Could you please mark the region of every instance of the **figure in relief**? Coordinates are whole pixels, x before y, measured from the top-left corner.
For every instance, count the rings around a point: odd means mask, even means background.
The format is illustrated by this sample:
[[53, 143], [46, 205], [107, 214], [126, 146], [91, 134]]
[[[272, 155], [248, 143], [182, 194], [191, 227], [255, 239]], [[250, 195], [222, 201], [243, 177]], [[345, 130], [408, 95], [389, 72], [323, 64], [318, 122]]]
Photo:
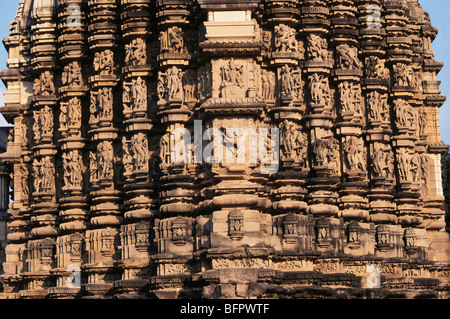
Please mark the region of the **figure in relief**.
[[133, 160], [134, 158], [135, 168], [137, 170], [144, 170], [148, 160], [148, 146], [147, 139], [146, 135], [142, 133], [138, 133], [132, 137], [131, 144], [131, 151], [134, 155]]
[[309, 82], [312, 102], [318, 105], [322, 105], [329, 106], [331, 97], [330, 95], [328, 78], [326, 78], [322, 75], [317, 75], [319, 74], [315, 73], [309, 77]]
[[135, 111], [146, 111], [147, 109], [147, 87], [146, 82], [141, 78], [143, 77], [139, 77], [136, 79], [132, 80], [132, 89], [133, 109]]
[[167, 70], [167, 86], [169, 99], [182, 99], [183, 90], [182, 87], [182, 70], [177, 68], [178, 67], [173, 66], [171, 69]]
[[412, 67], [403, 63], [399, 63], [399, 64], [393, 66], [394, 72], [394, 86], [407, 87], [414, 87], [416, 86], [415, 81], [414, 70], [413, 72]]
[[390, 76], [389, 71], [385, 66], [385, 60], [381, 59], [378, 57], [374, 56], [370, 56], [365, 59], [366, 71], [366, 77], [370, 79], [384, 79], [389, 80]]
[[355, 171], [359, 169], [364, 172], [366, 169], [364, 154], [364, 143], [362, 139], [351, 136], [346, 141], [343, 148], [345, 155], [346, 162], [349, 170], [351, 171]]
[[125, 45], [125, 49], [126, 55], [124, 61], [126, 65], [146, 65], [147, 63], [147, 55], [146, 42], [141, 38], [136, 38], [138, 39], [133, 39], [130, 44]]
[[328, 59], [327, 41], [326, 39], [314, 34], [310, 34], [308, 37], [308, 45], [307, 50], [309, 59], [312, 61], [321, 61], [326, 62]]
[[72, 99], [71, 99], [68, 104], [68, 126], [71, 127], [77, 127], [75, 128], [81, 127], [81, 101], [76, 97]]
[[112, 177], [113, 173], [113, 151], [112, 142], [110, 141], [102, 141], [102, 142], [98, 144], [98, 156], [97, 161], [98, 159], [99, 174], [99, 178], [108, 178]]
[[174, 27], [173, 27], [168, 30], [169, 46], [169, 51], [175, 53], [184, 53], [184, 37], [183, 39], [184, 34], [182, 29], [176, 26]]
[[275, 26], [274, 30], [275, 40], [275, 52], [297, 52], [297, 41], [295, 37], [295, 29], [283, 24]]
[[196, 88], [197, 80], [197, 72], [192, 69], [188, 69], [184, 74], [182, 79], [184, 92], [184, 96], [186, 101], [193, 101], [197, 100], [197, 86]]
[[220, 67], [220, 75], [221, 81], [220, 90], [222, 98], [228, 98], [243, 97], [244, 79], [244, 66], [238, 62], [233, 59], [230, 59], [227, 65]]
[[344, 69], [351, 70], [356, 69], [360, 69], [362, 66], [362, 64], [358, 58], [358, 49], [355, 47], [351, 47], [347, 44], [343, 44], [338, 46], [337, 45], [336, 51], [337, 49], [338, 57], [338, 67]]

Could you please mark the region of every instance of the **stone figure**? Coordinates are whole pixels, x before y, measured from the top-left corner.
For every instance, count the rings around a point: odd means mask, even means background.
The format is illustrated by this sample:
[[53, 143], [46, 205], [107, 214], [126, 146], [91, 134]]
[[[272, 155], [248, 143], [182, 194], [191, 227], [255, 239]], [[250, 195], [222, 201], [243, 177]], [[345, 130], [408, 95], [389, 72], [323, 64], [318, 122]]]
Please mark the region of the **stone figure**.
[[104, 51], [95, 53], [93, 63], [95, 72], [100, 74], [101, 75], [112, 75], [114, 71], [114, 52], [108, 49]]
[[35, 158], [33, 162], [33, 180], [34, 188], [35, 192], [48, 192], [53, 190], [54, 185], [54, 181], [55, 171], [52, 161], [50, 157], [44, 157], [40, 160]]
[[91, 181], [93, 181], [98, 180], [99, 176], [99, 171], [97, 159], [97, 156], [95, 152], [89, 152], [89, 163], [90, 177]]
[[328, 78], [326, 78], [322, 75], [317, 75], [319, 74], [315, 73], [309, 77], [310, 90], [312, 102], [319, 105], [329, 106], [331, 97], [330, 96], [329, 85]]
[[133, 164], [133, 158], [131, 154], [129, 146], [129, 142], [125, 136], [123, 136], [122, 139], [122, 163], [127, 174], [132, 174]]
[[197, 86], [196, 88], [197, 80], [197, 72], [192, 69], [188, 69], [184, 74], [182, 79], [182, 83], [184, 92], [184, 97], [186, 101], [193, 101], [197, 100]]
[[82, 74], [81, 67], [78, 61], [74, 61], [76, 62], [71, 62], [71, 63], [64, 67], [64, 71], [62, 74], [62, 84], [65, 86], [79, 86], [83, 85], [83, 78]]
[[364, 154], [364, 143], [362, 139], [351, 136], [345, 142], [343, 148], [347, 165], [349, 171], [354, 171], [358, 170], [365, 171], [366, 169]]
[[296, 160], [305, 160], [306, 153], [308, 140], [307, 139], [306, 133], [302, 132], [293, 122], [286, 120], [281, 124], [280, 141], [280, 145], [282, 157], [286, 158], [290, 158]]
[[403, 63], [399, 63], [393, 66], [394, 71], [394, 75], [393, 80], [394, 82], [394, 86], [407, 87], [415, 87], [415, 79], [414, 72], [412, 69], [412, 67]]
[[126, 44], [125, 47], [125, 53], [126, 53], [124, 61], [126, 65], [146, 65], [147, 63], [147, 49], [146, 42], [141, 38], [136, 38], [138, 39], [133, 39], [130, 44]]
[[98, 89], [97, 97], [97, 101], [98, 111], [97, 111], [100, 117], [100, 119], [104, 119], [109, 117], [112, 116], [113, 100], [112, 88], [105, 87]]
[[54, 83], [54, 79], [53, 75], [50, 71], [46, 71], [42, 73], [41, 74], [40, 79], [35, 81], [34, 86], [34, 94], [37, 95], [55, 95], [56, 91]]
[[398, 165], [398, 170], [399, 176], [401, 181], [409, 181], [410, 179], [410, 155], [405, 148], [399, 148], [396, 153], [396, 157]]
[[21, 173], [21, 183], [22, 197], [22, 201], [25, 200], [27, 200], [29, 196], [29, 173], [28, 168], [26, 164], [22, 164], [20, 167]]
[[102, 54], [100, 62], [100, 70], [101, 74], [108, 75], [109, 75], [113, 74], [114, 62], [114, 55], [113, 51], [109, 50], [106, 50], [102, 52]]
[[221, 81], [220, 90], [222, 98], [233, 98], [237, 97], [242, 96], [243, 92], [244, 82], [244, 66], [238, 62], [233, 59], [230, 59], [227, 65], [220, 67], [220, 75]]
[[425, 135], [426, 128], [427, 128], [428, 121], [427, 119], [426, 112], [422, 109], [419, 115], [419, 131], [420, 135]]
[[169, 99], [182, 99], [183, 90], [182, 87], [182, 70], [174, 66], [175, 67], [173, 67], [167, 71], [167, 87]]
[[389, 71], [385, 66], [385, 60], [381, 59], [378, 57], [374, 56], [370, 56], [365, 59], [365, 65], [366, 77], [370, 79], [389, 79], [390, 76]]
[[122, 102], [124, 109], [124, 113], [128, 113], [132, 112], [132, 100], [131, 93], [132, 89], [131, 88], [133, 84], [134, 83], [126, 83], [126, 81], [123, 85], [122, 98]]
[[68, 103], [62, 103], [64, 102], [60, 103], [60, 110], [59, 121], [59, 125], [60, 131], [66, 131], [68, 127]]
[[295, 37], [295, 29], [283, 24], [275, 26], [274, 30], [274, 34], [275, 52], [296, 52], [298, 47], [296, 38]]
[[420, 157], [421, 182], [420, 184], [421, 186], [421, 192], [424, 197], [429, 195], [428, 180], [429, 182], [430, 176], [430, 159], [428, 155], [423, 153]]
[[317, 131], [315, 139], [313, 143], [313, 151], [315, 158], [316, 165], [321, 166], [326, 166], [332, 163], [335, 156], [334, 151], [334, 139], [331, 132], [328, 133], [324, 131]]
[[281, 75], [280, 73], [281, 81], [281, 92], [282, 96], [290, 97], [297, 99], [301, 97], [302, 88], [301, 81], [301, 72], [300, 68], [294, 69], [296, 70], [291, 69], [287, 64], [281, 68]]
[[159, 156], [162, 162], [162, 164], [170, 164], [171, 162], [170, 140], [170, 133], [165, 133], [167, 134], [163, 135], [160, 141], [159, 150]]
[[63, 161], [64, 177], [64, 183], [66, 187], [77, 187], [81, 186], [82, 177], [81, 176], [82, 171], [81, 168], [81, 157], [78, 151], [73, 150], [67, 153], [63, 153], [62, 157]]
[[327, 40], [318, 35], [313, 34], [309, 34], [311, 35], [308, 35], [308, 44], [307, 49], [308, 57], [310, 61], [321, 61], [325, 62], [328, 61], [328, 49]]
[[358, 58], [358, 49], [355, 47], [351, 47], [347, 44], [343, 44], [338, 46], [337, 46], [336, 50], [338, 54], [338, 56], [337, 63], [339, 68], [350, 70], [356, 69], [360, 69], [362, 66], [362, 64]]
[[97, 159], [99, 170], [99, 177], [100, 179], [104, 179], [111, 178], [113, 175], [113, 151], [112, 142], [110, 141], [103, 141], [98, 144], [98, 153]]
[[168, 30], [169, 48], [169, 52], [176, 53], [184, 53], [184, 50], [185, 51], [183, 30], [179, 27], [175, 26], [176, 27], [173, 27]]
[[372, 173], [374, 177], [393, 178], [394, 168], [393, 169], [394, 162], [392, 152], [388, 146], [384, 146], [380, 143], [374, 143], [374, 150], [371, 156], [371, 161]]
[[389, 121], [389, 111], [388, 98], [387, 94], [381, 94], [376, 91], [374, 91], [367, 94], [367, 100], [369, 108], [369, 118], [372, 120], [379, 120], [383, 122]]
[[134, 135], [131, 140], [131, 151], [134, 155], [133, 160], [134, 158], [135, 168], [137, 170], [144, 170], [148, 160], [148, 144], [146, 135], [142, 133], [137, 133], [139, 134]]
[[141, 78], [143, 77], [139, 77], [136, 79], [132, 80], [132, 90], [133, 110], [136, 111], [146, 111], [147, 109], [147, 86], [146, 82]]
[[53, 134], [53, 123], [54, 125], [53, 116], [53, 112], [51, 108], [47, 105], [41, 110], [39, 119], [40, 121], [40, 126], [42, 131], [42, 135], [46, 135], [48, 136]]
[[412, 130], [416, 131], [418, 130], [419, 122], [418, 113], [409, 103], [404, 100], [397, 100], [394, 102], [394, 106], [396, 117], [396, 123], [398, 127], [406, 127]]
[[68, 126], [70, 127], [74, 127], [76, 128], [81, 127], [81, 115], [82, 117], [81, 110], [81, 101], [76, 97], [72, 99], [71, 99], [68, 104]]

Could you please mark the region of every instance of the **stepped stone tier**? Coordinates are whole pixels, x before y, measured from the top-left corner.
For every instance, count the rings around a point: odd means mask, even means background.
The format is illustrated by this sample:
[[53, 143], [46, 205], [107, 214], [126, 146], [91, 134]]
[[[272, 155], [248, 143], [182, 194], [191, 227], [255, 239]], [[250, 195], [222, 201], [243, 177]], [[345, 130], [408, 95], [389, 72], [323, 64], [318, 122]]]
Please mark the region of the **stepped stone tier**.
[[437, 110], [445, 103], [436, 76], [444, 65], [434, 60], [432, 43], [438, 32], [416, 0], [22, 0], [4, 44], [9, 53], [7, 68], [0, 75], [7, 88], [2, 115], [13, 125], [6, 151], [0, 157], [10, 173], [13, 200], [9, 206], [9, 232], [0, 281], [0, 298], [274, 298], [388, 298], [449, 298], [450, 252], [441, 179], [440, 157], [449, 149], [440, 139]]

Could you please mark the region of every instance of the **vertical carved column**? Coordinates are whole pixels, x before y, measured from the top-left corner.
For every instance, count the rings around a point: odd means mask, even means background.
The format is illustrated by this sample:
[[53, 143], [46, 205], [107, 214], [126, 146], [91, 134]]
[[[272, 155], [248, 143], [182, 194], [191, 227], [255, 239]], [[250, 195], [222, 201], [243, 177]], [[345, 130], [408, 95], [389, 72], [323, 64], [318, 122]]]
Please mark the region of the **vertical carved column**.
[[152, 32], [151, 28], [150, 1], [122, 1], [122, 39], [125, 47], [122, 71], [123, 76], [122, 91], [122, 102], [123, 108], [121, 116], [123, 123], [121, 133], [121, 160], [122, 168], [121, 173], [118, 177], [121, 182], [124, 197], [124, 224], [120, 227], [121, 249], [121, 268], [123, 268], [122, 281], [115, 283], [115, 290], [124, 287], [128, 293], [139, 289], [146, 284], [150, 274], [150, 261], [149, 257], [151, 240], [150, 235], [151, 222], [155, 215], [154, 203], [151, 198], [153, 194], [152, 173], [150, 169], [150, 144], [148, 134], [152, 129], [153, 124], [150, 116], [151, 96], [148, 83], [152, 72], [150, 62], [149, 49]]
[[26, 273], [24, 277], [27, 282], [27, 290], [21, 291], [21, 297], [26, 298], [38, 298], [47, 295], [49, 287], [54, 286], [53, 280], [49, 275], [54, 264], [53, 251], [55, 244], [55, 237], [60, 233], [57, 222], [58, 214], [56, 171], [57, 163], [56, 159], [55, 130], [55, 112], [59, 104], [56, 87], [57, 43], [56, 5], [55, 1], [48, 1], [44, 4], [34, 3], [32, 13], [34, 23], [31, 27], [31, 52], [33, 71], [36, 76], [33, 87], [34, 96], [31, 101], [33, 124], [33, 134], [31, 176], [33, 185], [31, 193], [32, 199], [31, 206], [32, 210], [30, 220], [32, 227], [29, 240], [26, 246]]
[[[365, 107], [367, 151], [367, 169], [370, 179], [369, 190], [367, 194], [370, 215], [367, 219], [377, 225], [382, 225], [394, 223], [396, 206], [393, 201], [395, 182], [395, 160], [391, 140], [392, 131], [391, 120], [391, 104], [388, 98], [388, 92], [390, 84], [390, 72], [386, 64], [385, 27], [382, 2], [376, 1], [361, 1], [359, 13], [360, 32], [359, 41], [361, 45], [361, 59], [364, 65], [364, 77], [362, 81], [362, 88], [364, 93]], [[386, 226], [379, 226], [379, 230]]]
[[13, 191], [12, 196], [14, 202], [9, 204], [8, 211], [9, 219], [8, 224], [9, 232], [6, 239], [11, 243], [5, 249], [5, 255], [6, 259], [3, 265], [2, 283], [5, 294], [11, 293], [13, 297], [18, 297], [18, 292], [25, 284], [20, 274], [26, 271], [25, 260], [26, 242], [30, 236], [31, 194], [32, 190], [30, 185], [31, 179], [32, 143], [32, 115], [30, 99], [33, 94], [33, 82], [28, 78], [26, 82], [20, 79], [21, 67], [25, 70], [31, 70], [31, 59], [29, 47], [29, 26], [21, 23], [22, 17], [30, 15], [30, 8], [26, 8], [25, 4], [21, 2], [14, 20], [11, 24], [9, 36], [3, 40], [8, 53], [7, 70], [0, 72], [0, 77], [8, 89], [4, 93], [5, 105], [2, 109], [2, 116], [15, 127], [10, 129], [6, 152], [0, 155], [1, 161], [6, 167], [12, 178], [10, 184]]
[[[273, 125], [279, 129], [280, 153], [280, 167], [274, 175], [272, 195], [272, 214], [277, 215], [273, 221], [274, 225], [282, 223], [280, 238], [281, 245], [278, 249], [310, 249], [309, 243], [299, 241], [298, 238], [306, 235], [301, 227], [296, 226], [308, 219], [298, 214], [305, 214], [307, 206], [306, 199], [307, 190], [305, 186], [307, 177], [310, 171], [310, 166], [308, 154], [309, 136], [306, 131], [305, 122], [306, 102], [304, 94], [306, 81], [303, 72], [305, 56], [305, 39], [299, 36], [299, 20], [300, 12], [299, 1], [267, 1], [261, 38], [264, 44], [268, 40], [270, 45], [267, 50], [263, 49], [262, 54], [264, 58], [262, 65], [268, 67], [262, 69], [261, 78], [262, 90], [261, 94], [267, 105], [267, 111], [271, 118]], [[292, 230], [289, 228], [294, 225]]]
[[[189, 244], [192, 240], [192, 233], [186, 230], [192, 228], [193, 219], [190, 217], [194, 214], [196, 207], [194, 200], [196, 195], [193, 185], [195, 176], [190, 169], [192, 164], [192, 156], [190, 152], [192, 140], [191, 132], [187, 131], [186, 126], [193, 114], [193, 108], [196, 103], [195, 85], [196, 77], [195, 62], [192, 55], [192, 46], [189, 42], [188, 32], [193, 22], [189, 19], [193, 9], [191, 1], [178, 0], [171, 3], [163, 1], [157, 1], [157, 16], [159, 36], [159, 52], [157, 59], [159, 66], [157, 76], [158, 116], [162, 135], [159, 143], [160, 153], [159, 171], [160, 195], [159, 219], [155, 220], [154, 226], [156, 247], [159, 254], [154, 258], [157, 276], [166, 276], [170, 274], [177, 276], [185, 275], [184, 264], [192, 258], [193, 247]], [[173, 245], [163, 245], [163, 241], [176, 242], [178, 237], [184, 239]], [[186, 262], [180, 264], [181, 258]]]
[[[443, 105], [445, 97], [441, 96], [439, 89], [440, 82], [436, 80], [435, 75], [439, 73], [441, 64], [433, 60], [434, 54], [431, 43], [437, 34], [437, 30], [431, 27], [429, 19], [416, 1], [408, 1], [407, 4], [409, 20], [408, 28], [413, 31], [410, 36], [413, 42], [414, 53], [413, 58], [415, 65], [414, 77], [416, 90], [412, 104], [417, 112], [418, 138], [416, 142], [417, 155], [414, 164], [418, 166], [416, 174], [419, 181], [419, 210], [413, 217], [421, 224], [405, 225], [410, 227], [405, 230], [405, 247], [407, 255], [419, 258], [427, 258], [431, 260], [436, 258], [434, 249], [428, 249], [428, 243], [445, 239], [446, 235], [438, 232], [445, 228], [444, 214], [442, 205], [438, 203], [443, 201], [441, 184], [440, 154], [448, 152], [448, 146], [441, 141], [439, 130], [439, 126], [432, 122], [439, 107]], [[433, 132], [429, 129], [432, 123], [436, 134], [435, 143], [431, 142]], [[430, 61], [436, 66], [430, 70], [427, 66]]]
[[[353, 254], [365, 254], [373, 252], [367, 244], [363, 247], [360, 243], [370, 241], [371, 235], [370, 224], [361, 223], [369, 217], [368, 202], [366, 195], [368, 186], [368, 154], [365, 142], [366, 116], [365, 102], [361, 85], [361, 79], [363, 75], [363, 64], [360, 58], [360, 47], [358, 43], [357, 17], [353, 6], [346, 1], [333, 1], [331, 20], [332, 24], [330, 46], [334, 47], [334, 69], [332, 73], [334, 81], [333, 85], [336, 89], [336, 102], [337, 114], [336, 133], [340, 140], [341, 176], [341, 181], [339, 189], [339, 199], [340, 215], [346, 223], [347, 247]], [[358, 236], [350, 236], [351, 230]]]
[[101, 2], [90, 0], [87, 8], [90, 12], [89, 39], [89, 46], [93, 69], [92, 75], [89, 79], [90, 89], [89, 122], [89, 135], [90, 139], [89, 158], [90, 194], [90, 221], [92, 229], [86, 232], [86, 247], [88, 260], [84, 268], [87, 274], [88, 282], [85, 287], [87, 294], [100, 295], [106, 294], [112, 287], [113, 282], [118, 276], [117, 271], [113, 269], [113, 264], [118, 258], [119, 226], [123, 220], [119, 206], [120, 191], [116, 188], [117, 168], [116, 164], [117, 146], [115, 142], [117, 138], [117, 111], [115, 107], [119, 100], [116, 93], [116, 86], [119, 81], [117, 64], [118, 58], [117, 47], [118, 27], [117, 1], [113, 0]]
[[[387, 62], [392, 71], [391, 83], [392, 87], [390, 97], [392, 102], [393, 116], [393, 130], [392, 143], [394, 150], [397, 173], [396, 193], [394, 201], [396, 205], [396, 216], [393, 221], [406, 227], [418, 225], [421, 221], [413, 217], [420, 210], [418, 206], [419, 198], [419, 165], [420, 158], [417, 152], [416, 142], [418, 138], [419, 129], [418, 124], [418, 111], [414, 106], [413, 96], [416, 90], [415, 85], [415, 65], [412, 58], [413, 54], [411, 47], [412, 41], [407, 30], [408, 20], [406, 13], [406, 7], [405, 3], [387, 2], [385, 6], [386, 10], [386, 22]], [[391, 250], [390, 254], [399, 255], [398, 251]], [[403, 237], [398, 245], [403, 249]]]
[[88, 179], [83, 149], [85, 144], [86, 131], [83, 124], [86, 120], [86, 112], [89, 100], [87, 96], [87, 76], [88, 70], [85, 38], [87, 30], [84, 1], [74, 1], [68, 2], [61, 0], [58, 2], [59, 18], [59, 44], [61, 80], [59, 89], [60, 103], [59, 109], [55, 114], [56, 129], [55, 136], [59, 145], [59, 158], [57, 180], [60, 208], [59, 215], [61, 235], [56, 239], [56, 264], [53, 273], [57, 276], [56, 287], [50, 290], [50, 294], [55, 298], [73, 296], [79, 292], [79, 288], [67, 289], [67, 279], [71, 272], [67, 269], [76, 265], [80, 268], [83, 260], [81, 256], [84, 245], [83, 234], [89, 226], [86, 188]]
[[302, 19], [306, 42], [306, 49], [305, 70], [307, 79], [308, 107], [306, 125], [310, 131], [310, 145], [311, 173], [307, 181], [309, 191], [307, 212], [313, 216], [316, 224], [315, 228], [317, 233], [316, 240], [317, 250], [338, 250], [338, 244], [336, 240], [336, 231], [339, 227], [340, 222], [336, 219], [339, 210], [337, 189], [341, 172], [339, 142], [335, 135], [334, 125], [337, 115], [334, 105], [336, 100], [335, 95], [335, 88], [331, 87], [330, 76], [333, 60], [329, 45], [330, 9], [325, 1], [304, 1], [302, 9]]

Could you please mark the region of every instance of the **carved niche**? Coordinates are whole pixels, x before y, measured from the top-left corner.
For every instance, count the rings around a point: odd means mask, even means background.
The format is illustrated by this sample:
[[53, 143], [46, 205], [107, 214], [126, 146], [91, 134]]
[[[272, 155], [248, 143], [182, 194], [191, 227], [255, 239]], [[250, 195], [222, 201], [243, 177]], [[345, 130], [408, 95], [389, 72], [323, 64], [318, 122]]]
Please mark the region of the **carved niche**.
[[324, 217], [321, 217], [317, 220], [316, 227], [317, 244], [321, 247], [327, 247], [329, 246], [331, 242], [330, 229], [330, 220]]
[[383, 251], [388, 250], [390, 247], [390, 233], [388, 225], [379, 225], [377, 228], [376, 239], [377, 237], [377, 246], [378, 250]]
[[347, 240], [350, 247], [358, 248], [361, 244], [361, 228], [358, 222], [354, 221], [348, 224], [347, 231], [348, 236]]
[[71, 261], [74, 262], [78, 262], [82, 261], [83, 247], [84, 237], [80, 234], [76, 233], [71, 235], [69, 240], [70, 244], [70, 251]]
[[229, 229], [229, 235], [232, 240], [241, 240], [244, 236], [244, 217], [243, 213], [239, 210], [234, 210], [229, 213], [228, 219]]
[[181, 246], [186, 244], [188, 237], [188, 228], [186, 220], [185, 220], [181, 218], [176, 218], [172, 223], [172, 240], [175, 245]]
[[295, 214], [291, 213], [287, 215], [286, 215], [283, 221], [284, 238], [286, 243], [289, 244], [296, 244], [298, 241], [298, 229], [297, 231], [298, 225], [298, 220]]

